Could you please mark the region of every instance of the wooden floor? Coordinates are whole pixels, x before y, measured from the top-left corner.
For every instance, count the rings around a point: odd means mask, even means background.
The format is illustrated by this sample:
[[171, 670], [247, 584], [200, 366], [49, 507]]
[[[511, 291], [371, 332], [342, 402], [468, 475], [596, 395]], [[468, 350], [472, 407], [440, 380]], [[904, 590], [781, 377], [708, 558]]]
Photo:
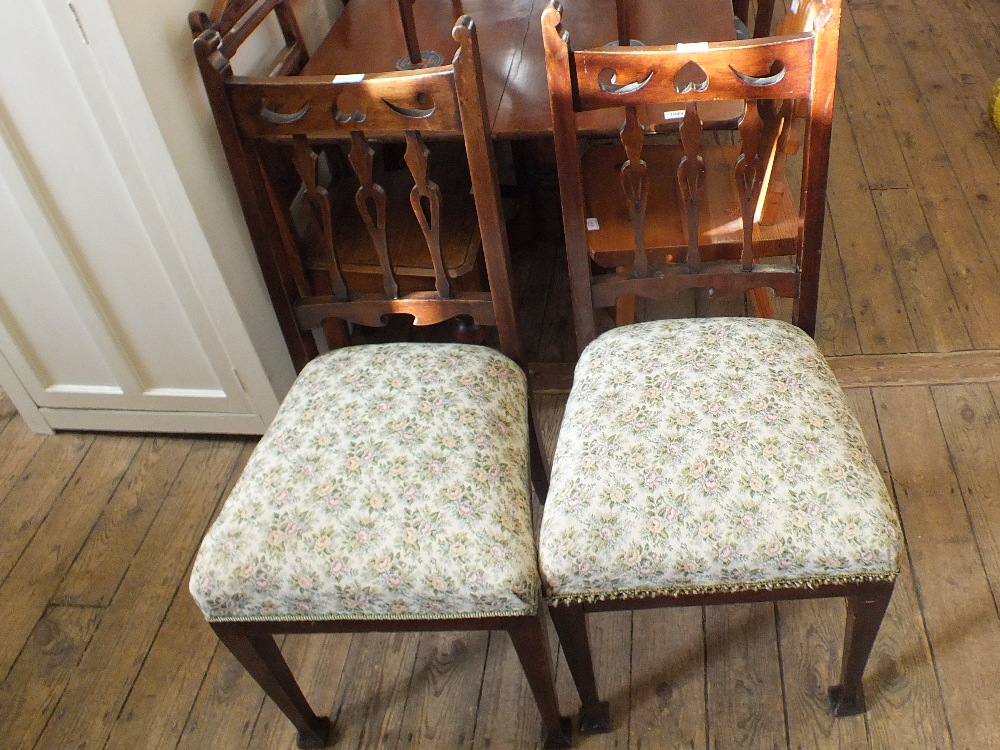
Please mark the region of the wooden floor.
[[[612, 703], [614, 733], [577, 741], [580, 748], [1000, 748], [1000, 356], [1000, 138], [985, 119], [989, 88], [1000, 73], [1000, 3], [927, 0], [853, 0], [845, 7], [818, 338], [845, 387], [899, 506], [908, 545], [903, 571], [867, 673], [868, 715], [833, 721], [825, 707], [825, 690], [836, 674], [845, 609], [839, 601], [619, 614], [592, 619], [600, 682]], [[0, 747], [23, 750], [174, 748], [210, 750], [293, 748], [294, 736], [286, 722], [213, 637], [187, 593], [188, 568], [200, 538], [253, 447], [246, 440], [67, 434], [44, 438], [30, 433], [5, 397], [0, 399]], [[537, 746], [538, 718], [508, 641], [500, 635], [427, 635], [290, 637], [282, 644], [316, 709], [336, 717], [340, 748], [529, 748]], [[573, 357], [560, 248], [542, 246], [519, 250], [520, 281], [534, 360], [557, 364]], [[565, 398], [559, 376], [540, 368], [550, 386], [536, 399], [550, 449]], [[564, 710], [575, 710], [576, 700], [561, 662], [556, 666]]]

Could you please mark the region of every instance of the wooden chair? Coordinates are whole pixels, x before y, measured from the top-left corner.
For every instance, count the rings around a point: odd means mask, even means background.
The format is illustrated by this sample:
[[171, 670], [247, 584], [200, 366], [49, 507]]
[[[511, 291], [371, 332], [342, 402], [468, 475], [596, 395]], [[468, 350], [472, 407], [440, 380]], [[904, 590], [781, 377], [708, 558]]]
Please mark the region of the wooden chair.
[[[303, 221], [302, 195], [311, 195], [288, 149], [274, 148], [262, 162], [269, 173], [269, 192], [264, 191], [258, 174], [262, 166], [249, 160], [254, 150], [237, 124], [227, 86], [236, 77], [231, 60], [267, 19], [275, 18], [285, 43], [260, 75], [275, 78], [297, 75], [309, 59], [304, 41], [287, 0], [218, 0], [210, 14], [192, 13], [188, 22], [197, 34], [194, 50], [220, 138], [270, 297], [295, 367], [300, 370], [318, 351], [313, 334], [300, 326], [295, 309], [303, 297], [321, 296], [333, 291], [334, 275], [317, 245], [330, 241], [339, 257], [340, 271], [360, 290], [380, 287], [383, 272], [375, 246], [361, 214], [352, 207], [359, 183], [339, 144], [329, 144], [319, 156], [314, 187], [328, 192], [334, 214], [344, 217], [334, 236], [319, 238], [315, 221]], [[443, 202], [444, 210], [439, 228], [446, 274], [462, 288], [481, 288], [482, 269], [478, 228], [465, 154], [449, 145], [432, 145], [441, 189], [456, 195]], [[388, 251], [401, 287], [405, 292], [431, 289], [437, 272], [424, 248], [417, 217], [410, 211], [389, 213]], [[372, 165], [391, 205], [400, 201], [407, 205], [412, 182], [402, 163], [384, 163], [382, 146], [376, 146]], [[323, 346], [340, 346], [350, 340], [343, 325], [330, 321], [325, 324]], [[402, 131], [388, 137], [402, 140]], [[346, 130], [338, 138], [349, 139]]]
[[[574, 51], [557, 2], [545, 10], [542, 20], [579, 359], [558, 440], [538, 548], [543, 591], [583, 704], [582, 727], [593, 732], [608, 729], [607, 705], [598, 700], [584, 613], [595, 611], [846, 596], [847, 626], [840, 682], [830, 691], [837, 716], [865, 710], [861, 677], [897, 576], [901, 531], [893, 504], [835, 379], [813, 340], [841, 0], [826, 0], [811, 31], [784, 37], [707, 45], [693, 50], [670, 47]], [[804, 100], [806, 109], [804, 166], [792, 265], [773, 265], [758, 258], [769, 242], [753, 221], [763, 162], [757, 149], [766, 132], [771, 100]], [[754, 317], [664, 320], [617, 327], [596, 338], [595, 308], [611, 307], [622, 293], [660, 299], [696, 287], [718, 294], [740, 294], [763, 286], [794, 300], [794, 324]], [[747, 101], [738, 147], [702, 145], [695, 101], [727, 98]], [[686, 108], [678, 146], [644, 144], [634, 110], [650, 100]], [[611, 106], [628, 108], [619, 146], [581, 148], [575, 126], [577, 112]], [[594, 275], [595, 249], [615, 254], [624, 271]], [[665, 245], [660, 224], [670, 220], [687, 232], [686, 248]], [[714, 231], [728, 238], [722, 245], [705, 242]], [[731, 190], [739, 199], [723, 214]]]
[[[501, 351], [469, 344], [406, 343], [343, 347], [313, 360], [303, 369], [204, 540], [193, 567], [191, 591], [217, 635], [298, 729], [300, 747], [323, 747], [331, 741], [331, 726], [311, 710], [274, 641], [274, 633], [504, 629], [509, 633], [541, 712], [548, 748], [569, 745], [559, 714], [541, 607], [533, 533], [529, 472], [542, 499], [546, 488], [531, 423], [522, 348], [511, 288], [511, 272], [474, 25], [466, 15], [453, 28], [459, 50], [451, 65], [423, 71], [380, 74], [338, 81], [329, 77], [227, 78], [224, 89], [258, 200], [280, 204], [276, 258], [285, 252], [298, 326], [309, 331], [330, 317], [367, 326], [381, 325], [390, 315], [405, 314], [426, 325], [457, 317], [474, 326], [496, 326]], [[458, 292], [449, 281], [439, 234], [444, 195], [429, 176], [426, 136], [462, 138], [468, 158], [490, 292]], [[325, 144], [348, 137], [349, 160], [362, 184], [354, 197], [382, 262], [384, 289], [355, 294], [333, 245], [339, 214], [317, 175]], [[414, 211], [435, 271], [435, 290], [405, 294], [397, 283], [387, 238], [388, 212]], [[375, 180], [371, 139], [405, 132], [406, 161], [414, 181], [406, 207], [388, 205], [389, 192]], [[310, 296], [305, 267], [291, 238], [295, 222], [311, 226], [312, 252], [328, 274], [331, 293]], [[289, 159], [302, 183], [300, 217], [292, 217], [277, 198]]]

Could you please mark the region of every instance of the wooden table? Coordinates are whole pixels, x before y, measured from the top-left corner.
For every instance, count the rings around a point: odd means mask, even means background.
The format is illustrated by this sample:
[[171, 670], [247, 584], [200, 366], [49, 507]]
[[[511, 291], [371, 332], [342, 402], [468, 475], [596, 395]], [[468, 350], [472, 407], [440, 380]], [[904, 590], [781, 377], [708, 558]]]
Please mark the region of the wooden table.
[[[549, 108], [540, 17], [549, 0], [416, 0], [413, 9], [421, 49], [439, 51], [448, 62], [458, 47], [450, 35], [454, 19], [465, 12], [476, 22], [483, 66], [487, 104], [492, 120], [494, 138], [519, 139], [551, 135], [552, 126]], [[352, 0], [302, 72], [310, 76], [392, 71], [407, 51], [396, 0]], [[649, 45], [734, 40], [732, 0], [630, 0], [630, 27], [633, 37]], [[615, 0], [563, 0], [565, 25], [576, 48], [596, 47], [617, 40]], [[614, 133], [619, 129], [624, 117], [608, 111], [583, 115], [580, 129], [597, 133]], [[729, 125], [742, 113], [731, 104], [706, 103], [699, 108], [705, 122]], [[649, 130], [674, 129], [677, 123], [664, 120], [662, 112], [646, 115]]]

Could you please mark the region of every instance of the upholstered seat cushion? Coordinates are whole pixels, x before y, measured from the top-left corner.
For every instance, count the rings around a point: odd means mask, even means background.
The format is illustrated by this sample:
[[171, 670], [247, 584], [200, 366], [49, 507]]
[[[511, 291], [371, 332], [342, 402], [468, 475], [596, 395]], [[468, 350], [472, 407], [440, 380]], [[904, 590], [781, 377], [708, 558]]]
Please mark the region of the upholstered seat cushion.
[[535, 613], [539, 587], [530, 506], [526, 380], [518, 365], [486, 347], [444, 344], [394, 344], [340, 349], [312, 361], [300, 374], [203, 542], [192, 572], [190, 589], [208, 620], [298, 620], [469, 617]]
[[593, 342], [580, 358], [559, 436], [539, 544], [543, 591], [552, 602], [760, 589], [893, 578], [897, 571], [901, 534], [895, 509], [839, 386], [814, 342], [800, 329], [776, 320], [716, 318], [660, 321], [613, 329]]

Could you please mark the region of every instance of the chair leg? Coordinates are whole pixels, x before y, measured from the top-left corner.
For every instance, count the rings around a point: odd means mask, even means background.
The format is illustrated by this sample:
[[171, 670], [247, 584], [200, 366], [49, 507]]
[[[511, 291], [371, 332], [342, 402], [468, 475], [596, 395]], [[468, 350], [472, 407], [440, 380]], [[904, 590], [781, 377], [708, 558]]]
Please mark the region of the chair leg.
[[506, 628], [517, 654], [541, 715], [544, 732], [544, 747], [549, 748], [569, 748], [571, 744], [571, 727], [568, 719], [563, 720], [560, 714], [554, 683], [554, 674], [549, 653], [548, 641], [540, 612], [534, 617], [517, 619], [508, 624]]
[[531, 481], [540, 502], [543, 506], [546, 500], [549, 487], [550, 467], [548, 458], [543, 449], [540, 441], [534, 418], [534, 410], [529, 407], [528, 423], [529, 431], [530, 461]]
[[333, 743], [332, 725], [327, 717], [319, 717], [313, 712], [296, 682], [273, 636], [269, 634], [250, 634], [243, 632], [240, 623], [212, 623], [213, 628], [221, 641], [233, 654], [241, 664], [292, 723], [298, 731], [297, 743], [299, 748], [324, 748]]
[[566, 660], [582, 703], [580, 715], [580, 731], [585, 734], [594, 734], [611, 732], [609, 705], [607, 701], [601, 701], [598, 694], [584, 611], [582, 604], [552, 606], [549, 611], [563, 649]]
[[869, 656], [893, 591], [894, 582], [876, 582], [866, 585], [860, 594], [847, 598], [847, 620], [840, 683], [829, 690], [833, 713], [837, 716], [848, 716], [864, 713], [866, 708], [862, 679]]

